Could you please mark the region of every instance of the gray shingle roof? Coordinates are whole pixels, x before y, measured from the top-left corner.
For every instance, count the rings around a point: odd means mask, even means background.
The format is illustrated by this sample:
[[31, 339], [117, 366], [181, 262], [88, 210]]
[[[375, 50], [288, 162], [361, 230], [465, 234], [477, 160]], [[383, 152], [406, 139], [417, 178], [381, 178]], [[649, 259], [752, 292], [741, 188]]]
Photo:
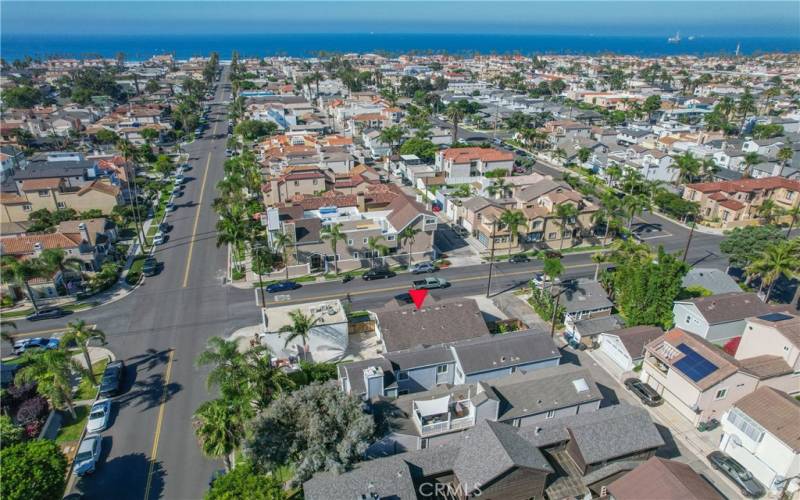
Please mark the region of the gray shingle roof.
[[714, 294], [735, 293], [742, 293], [741, 289], [731, 277], [721, 270], [712, 268], [691, 268], [684, 277], [682, 283], [682, 287], [697, 286], [701, 286]]
[[596, 463], [626, 455], [632, 453], [662, 446], [665, 442], [647, 414], [643, 417], [641, 413], [632, 412], [626, 415], [620, 415], [615, 418], [606, 420], [603, 425], [599, 425], [595, 422], [588, 422], [581, 425], [567, 425], [577, 444], [581, 454], [587, 464]]
[[594, 280], [582, 279], [565, 282], [561, 287], [566, 287], [566, 291], [562, 294], [560, 303], [564, 306], [567, 313], [575, 313], [583, 311], [589, 311], [609, 308], [613, 307], [613, 303], [609, 300], [605, 291], [600, 283]]
[[620, 329], [624, 328], [624, 323], [620, 315], [614, 315], [580, 320], [575, 322], [574, 325], [575, 330], [582, 336], [593, 336], [602, 333], [610, 333]]
[[560, 357], [560, 352], [552, 339], [546, 333], [527, 330], [506, 335], [479, 338], [458, 343], [453, 346], [465, 374], [469, 374], [511, 366], [535, 362]]

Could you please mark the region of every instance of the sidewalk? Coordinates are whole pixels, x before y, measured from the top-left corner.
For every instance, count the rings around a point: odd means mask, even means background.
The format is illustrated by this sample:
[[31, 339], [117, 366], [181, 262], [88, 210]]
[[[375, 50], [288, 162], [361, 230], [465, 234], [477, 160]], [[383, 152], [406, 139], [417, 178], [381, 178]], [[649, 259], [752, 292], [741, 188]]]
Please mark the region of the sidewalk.
[[523, 297], [512, 293], [504, 293], [493, 298], [493, 301], [500, 310], [509, 318], [515, 318], [520, 320], [527, 325], [529, 329], [536, 331], [550, 333], [550, 325], [541, 319]]

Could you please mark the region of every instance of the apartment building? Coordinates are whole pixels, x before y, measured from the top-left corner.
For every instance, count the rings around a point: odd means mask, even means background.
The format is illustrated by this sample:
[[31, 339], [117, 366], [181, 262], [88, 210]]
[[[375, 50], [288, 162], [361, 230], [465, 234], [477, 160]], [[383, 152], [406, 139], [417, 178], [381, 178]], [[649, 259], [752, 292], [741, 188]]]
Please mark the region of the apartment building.
[[510, 152], [497, 150], [492, 148], [470, 147], [463, 148], [450, 148], [437, 153], [435, 161], [436, 170], [444, 172], [448, 179], [447, 183], [454, 183], [469, 182], [469, 178], [481, 177], [490, 172], [501, 169], [510, 175], [514, 162], [514, 155]]

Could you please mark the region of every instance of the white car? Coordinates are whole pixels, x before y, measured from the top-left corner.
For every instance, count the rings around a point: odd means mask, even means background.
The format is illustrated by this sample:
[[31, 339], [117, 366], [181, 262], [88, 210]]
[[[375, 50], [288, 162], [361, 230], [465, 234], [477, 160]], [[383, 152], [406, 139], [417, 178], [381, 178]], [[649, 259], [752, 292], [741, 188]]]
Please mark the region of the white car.
[[180, 173], [175, 176], [174, 181], [175, 184], [178, 185], [182, 184], [185, 178], [182, 173]]
[[109, 420], [111, 408], [111, 399], [100, 399], [94, 403], [89, 414], [86, 430], [90, 433], [101, 432], [107, 428]]
[[159, 231], [154, 237], [153, 240], [153, 244], [156, 245], [160, 245], [164, 243], [165, 241], [165, 237], [163, 233]]
[[76, 475], [81, 476], [95, 472], [97, 463], [100, 457], [102, 449], [102, 437], [98, 434], [87, 434], [84, 438], [79, 447], [79, 449], [74, 461], [74, 466], [73, 470]]

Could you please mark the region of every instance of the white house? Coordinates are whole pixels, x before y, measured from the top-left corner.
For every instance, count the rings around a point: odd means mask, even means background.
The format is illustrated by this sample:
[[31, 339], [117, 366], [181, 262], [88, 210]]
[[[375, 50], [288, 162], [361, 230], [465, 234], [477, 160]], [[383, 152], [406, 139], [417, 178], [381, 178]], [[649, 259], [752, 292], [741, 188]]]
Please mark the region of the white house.
[[599, 334], [599, 350], [605, 354], [624, 372], [632, 371], [644, 358], [646, 345], [664, 333], [659, 327], [642, 325]]
[[[764, 386], [738, 400], [724, 415], [722, 420], [723, 435], [718, 448], [739, 462], [760, 482], [775, 493], [781, 492], [784, 488], [790, 494], [800, 489], [800, 429], [800, 403], [783, 392]], [[787, 485], [784, 478], [790, 478]]]
[[[264, 333], [258, 337], [262, 345], [266, 345], [279, 360], [295, 357], [303, 359], [303, 352], [307, 353], [307, 358], [316, 362], [324, 362], [339, 359], [344, 353], [348, 344], [348, 321], [345, 311], [340, 300], [325, 301], [275, 307], [273, 306], [263, 309], [263, 321]], [[311, 328], [306, 339], [299, 337], [289, 340], [292, 333], [280, 331], [285, 327], [291, 328], [293, 323], [291, 315], [297, 311], [316, 320], [315, 326]]]

